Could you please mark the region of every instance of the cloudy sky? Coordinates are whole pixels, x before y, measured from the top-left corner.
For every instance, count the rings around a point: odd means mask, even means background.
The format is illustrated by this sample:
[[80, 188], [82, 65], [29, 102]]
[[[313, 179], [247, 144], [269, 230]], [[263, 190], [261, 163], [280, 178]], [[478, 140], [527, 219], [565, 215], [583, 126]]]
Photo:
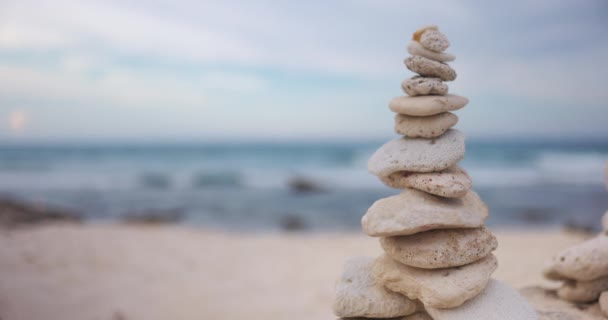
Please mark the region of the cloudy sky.
[[451, 65], [459, 75], [449, 90], [468, 97], [472, 102], [458, 113], [462, 121], [457, 126], [473, 137], [549, 136], [554, 137], [591, 136], [608, 138], [608, 3], [602, 0], [480, 1], [387, 1], [365, 0], [341, 1], [173, 1], [169, 0], [71, 1], [1, 0], [0, 11], [0, 141], [126, 141], [171, 140], [369, 139], [391, 136], [393, 119], [386, 102], [401, 93], [400, 82], [411, 74], [402, 64], [410, 34], [421, 25], [436, 24], [452, 41], [449, 51], [458, 57]]

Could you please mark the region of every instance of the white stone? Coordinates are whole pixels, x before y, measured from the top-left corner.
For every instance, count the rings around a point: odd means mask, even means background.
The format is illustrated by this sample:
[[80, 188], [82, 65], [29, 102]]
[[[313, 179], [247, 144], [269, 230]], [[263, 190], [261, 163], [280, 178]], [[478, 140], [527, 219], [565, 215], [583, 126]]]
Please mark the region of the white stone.
[[403, 81], [401, 86], [403, 91], [410, 96], [427, 95], [444, 95], [448, 93], [448, 85], [438, 78], [431, 78], [416, 76], [412, 77]]
[[449, 197], [453, 198], [463, 197], [472, 187], [472, 182], [466, 171], [458, 165], [441, 171], [423, 173], [419, 173], [403, 171], [393, 173], [385, 177], [379, 177], [388, 186], [399, 189], [411, 188], [444, 197]]
[[553, 258], [548, 266], [544, 271], [545, 276], [552, 278], [556, 278], [560, 277], [574, 280], [587, 281], [597, 279], [601, 277], [608, 276], [608, 236], [602, 234], [580, 244], [566, 249], [555, 256]]
[[388, 318], [408, 315], [414, 313], [418, 309], [417, 303], [404, 296], [389, 291], [378, 283], [371, 275], [374, 259], [367, 257], [354, 257], [345, 262], [343, 274], [336, 284], [335, 292], [336, 296], [334, 301], [333, 308], [335, 315], [339, 317], [369, 317]]
[[380, 242], [383, 249], [391, 258], [403, 264], [413, 267], [431, 269], [453, 267], [465, 265], [479, 260], [491, 254], [497, 247], [497, 240], [487, 228], [484, 227], [480, 228], [454, 229], [444, 229], [427, 231], [407, 236], [385, 237], [381, 238]]
[[401, 264], [384, 254], [376, 260], [373, 269], [373, 277], [390, 290], [407, 296], [411, 299], [420, 299], [427, 309], [431, 307], [440, 308], [454, 308], [474, 297], [483, 290], [497, 266], [496, 258], [492, 255], [465, 266], [439, 269], [423, 269], [411, 267]]
[[410, 41], [407, 46], [407, 51], [411, 54], [417, 56], [421, 56], [435, 61], [442, 62], [447, 62], [454, 61], [456, 57], [452, 54], [444, 52], [438, 53], [427, 49], [422, 46], [419, 42], [415, 41]]
[[452, 81], [456, 79], [457, 75], [455, 71], [448, 65], [444, 63], [433, 60], [420, 56], [412, 56], [405, 59], [404, 63], [408, 69], [423, 76], [428, 77], [435, 77], [439, 78], [444, 81]]
[[419, 41], [423, 47], [429, 50], [436, 52], [442, 52], [446, 50], [450, 45], [448, 38], [443, 34], [437, 30], [426, 30], [421, 36]]
[[395, 132], [411, 138], [415, 138], [419, 137], [424, 138], [432, 138], [440, 136], [453, 126], [458, 122], [458, 117], [454, 114], [449, 112], [445, 112], [436, 115], [419, 117], [420, 116], [411, 116], [400, 114], [395, 114]]
[[443, 309], [432, 307], [427, 307], [427, 311], [434, 320], [475, 320], [479, 319], [488, 320], [538, 320], [536, 312], [528, 302], [514, 289], [498, 280], [492, 279], [488, 283], [485, 289], [476, 297], [466, 302], [458, 308], [448, 309]]
[[372, 156], [368, 162], [368, 170], [373, 174], [379, 177], [383, 177], [399, 171], [420, 172], [427, 172], [440, 171], [456, 165], [464, 157], [465, 147], [465, 136], [461, 132], [454, 129], [450, 129], [443, 135], [435, 139], [409, 138], [403, 137], [392, 140], [380, 147]]
[[488, 209], [475, 192], [471, 191], [461, 198], [444, 198], [413, 189], [407, 189], [399, 194], [376, 201], [362, 218], [363, 231], [369, 236], [378, 237], [409, 235], [430, 230], [454, 228], [480, 228], [488, 215]]
[[578, 281], [570, 280], [565, 282], [557, 291], [558, 296], [562, 299], [573, 302], [592, 302], [597, 300], [603, 291], [608, 291], [608, 277], [602, 277], [597, 279], [588, 281]]
[[606, 232], [608, 231], [608, 211], [606, 211], [602, 218], [602, 223], [603, 231]]
[[430, 116], [446, 112], [460, 109], [467, 105], [469, 101], [467, 98], [453, 94], [449, 94], [444, 96], [418, 96], [414, 97], [404, 96], [394, 97], [389, 103], [390, 110], [397, 113], [412, 116]]

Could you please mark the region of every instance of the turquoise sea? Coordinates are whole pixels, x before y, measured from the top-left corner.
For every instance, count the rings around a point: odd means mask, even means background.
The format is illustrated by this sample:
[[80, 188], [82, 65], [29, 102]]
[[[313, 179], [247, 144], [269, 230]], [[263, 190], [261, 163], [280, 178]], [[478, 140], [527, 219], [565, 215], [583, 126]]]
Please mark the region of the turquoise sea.
[[[361, 143], [348, 142], [272, 143], [108, 144], [80, 145], [73, 144], [17, 145], [0, 145], [0, 197], [17, 199], [76, 211], [91, 221], [120, 220], [126, 216], [146, 213], [178, 215], [181, 223], [219, 229], [263, 231], [294, 227], [305, 230], [358, 230], [360, 218], [375, 200], [399, 192], [385, 186], [366, 170], [367, 159], [383, 142], [377, 141]], [[462, 164], [472, 176], [475, 189], [491, 209], [488, 225], [513, 226], [557, 226], [568, 225], [596, 228], [600, 217], [608, 208], [608, 193], [605, 187], [605, 167], [608, 160], [608, 139], [591, 141], [521, 140], [467, 141], [467, 152]], [[311, 183], [319, 189], [312, 192], [299, 192], [292, 187], [294, 181]]]

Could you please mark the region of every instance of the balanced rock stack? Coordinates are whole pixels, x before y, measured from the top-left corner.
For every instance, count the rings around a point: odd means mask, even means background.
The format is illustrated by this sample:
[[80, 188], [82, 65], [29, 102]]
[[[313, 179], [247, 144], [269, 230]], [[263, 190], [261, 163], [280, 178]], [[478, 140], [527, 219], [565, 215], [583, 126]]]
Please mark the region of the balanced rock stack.
[[468, 102], [467, 98], [449, 93], [446, 82], [456, 79], [456, 72], [444, 62], [455, 60], [454, 56], [444, 52], [450, 44], [446, 36], [432, 26], [417, 30], [407, 48], [412, 56], [405, 59], [406, 68], [419, 74], [402, 82], [402, 90], [410, 96], [395, 97], [388, 106], [395, 112], [395, 131], [403, 136], [384, 144], [369, 160], [368, 169], [388, 186], [403, 190], [400, 194], [379, 200], [372, 205], [362, 219], [363, 230], [367, 235], [380, 238], [380, 243], [385, 253], [377, 258], [358, 258], [347, 261], [342, 278], [337, 282], [334, 312], [338, 317], [351, 317], [421, 319], [536, 319], [535, 313], [517, 292], [504, 284], [490, 279], [497, 266], [497, 261], [492, 252], [497, 246], [497, 241], [490, 231], [483, 226], [489, 210], [472, 188], [472, 182], [466, 171], [457, 164], [465, 154], [465, 136], [459, 131], [451, 128], [457, 123], [458, 117], [450, 112], [464, 107]]
[[[561, 299], [569, 302], [578, 303], [594, 303], [599, 301], [600, 308], [603, 314], [608, 318], [608, 212], [606, 212], [602, 219], [603, 232], [589, 240], [582, 243], [566, 249], [554, 256], [543, 271], [545, 277], [551, 280], [565, 281], [557, 291], [557, 296]], [[607, 188], [608, 190], [608, 164], [606, 171]]]

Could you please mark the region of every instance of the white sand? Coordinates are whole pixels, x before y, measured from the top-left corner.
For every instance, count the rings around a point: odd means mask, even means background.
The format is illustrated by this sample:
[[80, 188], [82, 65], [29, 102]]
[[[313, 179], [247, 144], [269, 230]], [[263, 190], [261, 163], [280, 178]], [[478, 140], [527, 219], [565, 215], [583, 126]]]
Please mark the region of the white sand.
[[[24, 230], [0, 232], [0, 319], [5, 320], [83, 320], [224, 319], [270, 320], [277, 319], [334, 319], [330, 309], [334, 280], [339, 274], [342, 263], [348, 256], [359, 255], [377, 256], [381, 251], [378, 241], [360, 234], [250, 234], [242, 235], [172, 227], [118, 226], [114, 225], [47, 226]], [[558, 250], [583, 240], [582, 236], [555, 231], [504, 231], [496, 232], [500, 247], [496, 252], [500, 265], [494, 276], [516, 287], [537, 284], [552, 285], [541, 277], [543, 262]]]

